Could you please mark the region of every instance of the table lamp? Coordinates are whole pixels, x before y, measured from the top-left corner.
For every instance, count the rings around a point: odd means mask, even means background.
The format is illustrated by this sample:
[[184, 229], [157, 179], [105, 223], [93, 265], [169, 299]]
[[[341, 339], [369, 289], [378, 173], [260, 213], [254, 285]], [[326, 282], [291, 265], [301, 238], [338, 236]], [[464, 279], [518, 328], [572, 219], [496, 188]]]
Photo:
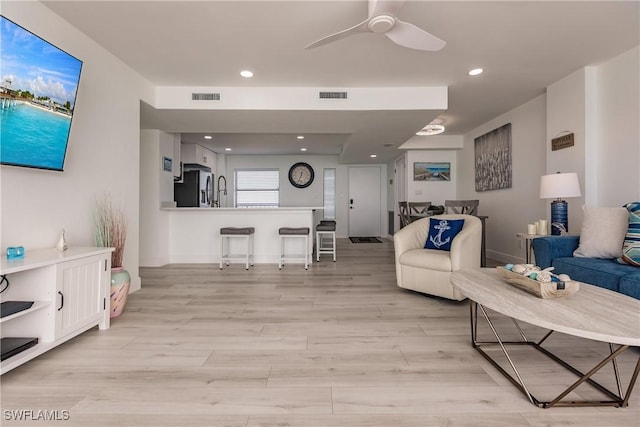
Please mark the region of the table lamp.
[[580, 197], [581, 193], [578, 178], [576, 173], [558, 173], [541, 176], [540, 185], [540, 198], [545, 199], [556, 199], [551, 204], [551, 235], [558, 235], [568, 232], [568, 203], [561, 198]]

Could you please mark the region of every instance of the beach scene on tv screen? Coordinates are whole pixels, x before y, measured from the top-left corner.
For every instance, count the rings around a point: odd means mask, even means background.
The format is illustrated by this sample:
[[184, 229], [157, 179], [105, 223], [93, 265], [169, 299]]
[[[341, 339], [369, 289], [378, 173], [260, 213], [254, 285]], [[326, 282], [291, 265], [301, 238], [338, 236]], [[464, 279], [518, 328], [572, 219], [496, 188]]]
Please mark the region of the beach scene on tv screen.
[[0, 119], [0, 163], [7, 164], [57, 170], [62, 170], [64, 162], [82, 64], [79, 60], [4, 17], [0, 17], [0, 61], [1, 66], [0, 97], [1, 112]]

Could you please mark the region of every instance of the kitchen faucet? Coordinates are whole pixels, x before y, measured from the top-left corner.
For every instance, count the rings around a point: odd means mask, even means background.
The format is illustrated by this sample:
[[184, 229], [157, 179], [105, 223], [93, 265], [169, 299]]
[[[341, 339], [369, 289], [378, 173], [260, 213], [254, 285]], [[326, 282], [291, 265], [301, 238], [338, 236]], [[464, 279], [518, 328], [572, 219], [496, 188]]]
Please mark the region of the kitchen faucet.
[[[220, 195], [221, 191], [226, 197], [227, 193], [227, 187], [226, 178], [222, 175], [221, 174], [218, 178], [217, 183], [217, 199], [216, 203], [218, 207], [222, 207], [221, 204]], [[222, 179], [224, 185], [222, 189], [221, 187], [221, 181]]]

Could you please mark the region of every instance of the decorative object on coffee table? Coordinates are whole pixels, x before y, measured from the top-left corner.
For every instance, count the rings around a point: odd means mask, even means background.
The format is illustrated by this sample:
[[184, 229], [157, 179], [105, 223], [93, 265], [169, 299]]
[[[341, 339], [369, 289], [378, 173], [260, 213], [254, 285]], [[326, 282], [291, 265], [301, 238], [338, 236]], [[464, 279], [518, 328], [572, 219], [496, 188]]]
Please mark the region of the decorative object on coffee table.
[[[542, 270], [537, 266], [517, 264], [519, 266], [525, 266], [525, 270], [520, 274], [509, 269], [510, 263], [504, 267], [496, 267], [499, 274], [503, 277], [505, 281], [527, 292], [540, 298], [547, 299], [564, 298], [572, 295], [579, 290], [579, 282], [573, 281], [566, 275], [556, 276], [551, 273], [547, 270]], [[553, 281], [554, 276], [557, 280]], [[548, 281], [544, 280], [548, 278]]]

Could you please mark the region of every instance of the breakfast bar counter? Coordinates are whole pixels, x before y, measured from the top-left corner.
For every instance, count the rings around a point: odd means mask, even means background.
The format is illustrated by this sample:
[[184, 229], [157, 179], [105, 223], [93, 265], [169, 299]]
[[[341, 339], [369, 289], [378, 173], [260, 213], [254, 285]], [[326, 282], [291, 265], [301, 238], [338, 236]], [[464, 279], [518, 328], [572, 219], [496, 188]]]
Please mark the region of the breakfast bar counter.
[[[270, 263], [277, 264], [280, 250], [278, 231], [280, 227], [310, 227], [309, 256], [311, 262], [314, 226], [322, 217], [322, 207], [287, 207], [257, 208], [161, 208], [169, 213], [169, 257], [171, 263], [218, 263], [220, 259], [220, 227], [255, 227], [254, 244], [254, 263]], [[287, 244], [287, 249], [300, 254], [305, 250], [302, 241], [294, 241]], [[230, 253], [242, 252], [241, 246], [247, 243], [231, 241]], [[296, 248], [297, 243], [300, 247]]]

